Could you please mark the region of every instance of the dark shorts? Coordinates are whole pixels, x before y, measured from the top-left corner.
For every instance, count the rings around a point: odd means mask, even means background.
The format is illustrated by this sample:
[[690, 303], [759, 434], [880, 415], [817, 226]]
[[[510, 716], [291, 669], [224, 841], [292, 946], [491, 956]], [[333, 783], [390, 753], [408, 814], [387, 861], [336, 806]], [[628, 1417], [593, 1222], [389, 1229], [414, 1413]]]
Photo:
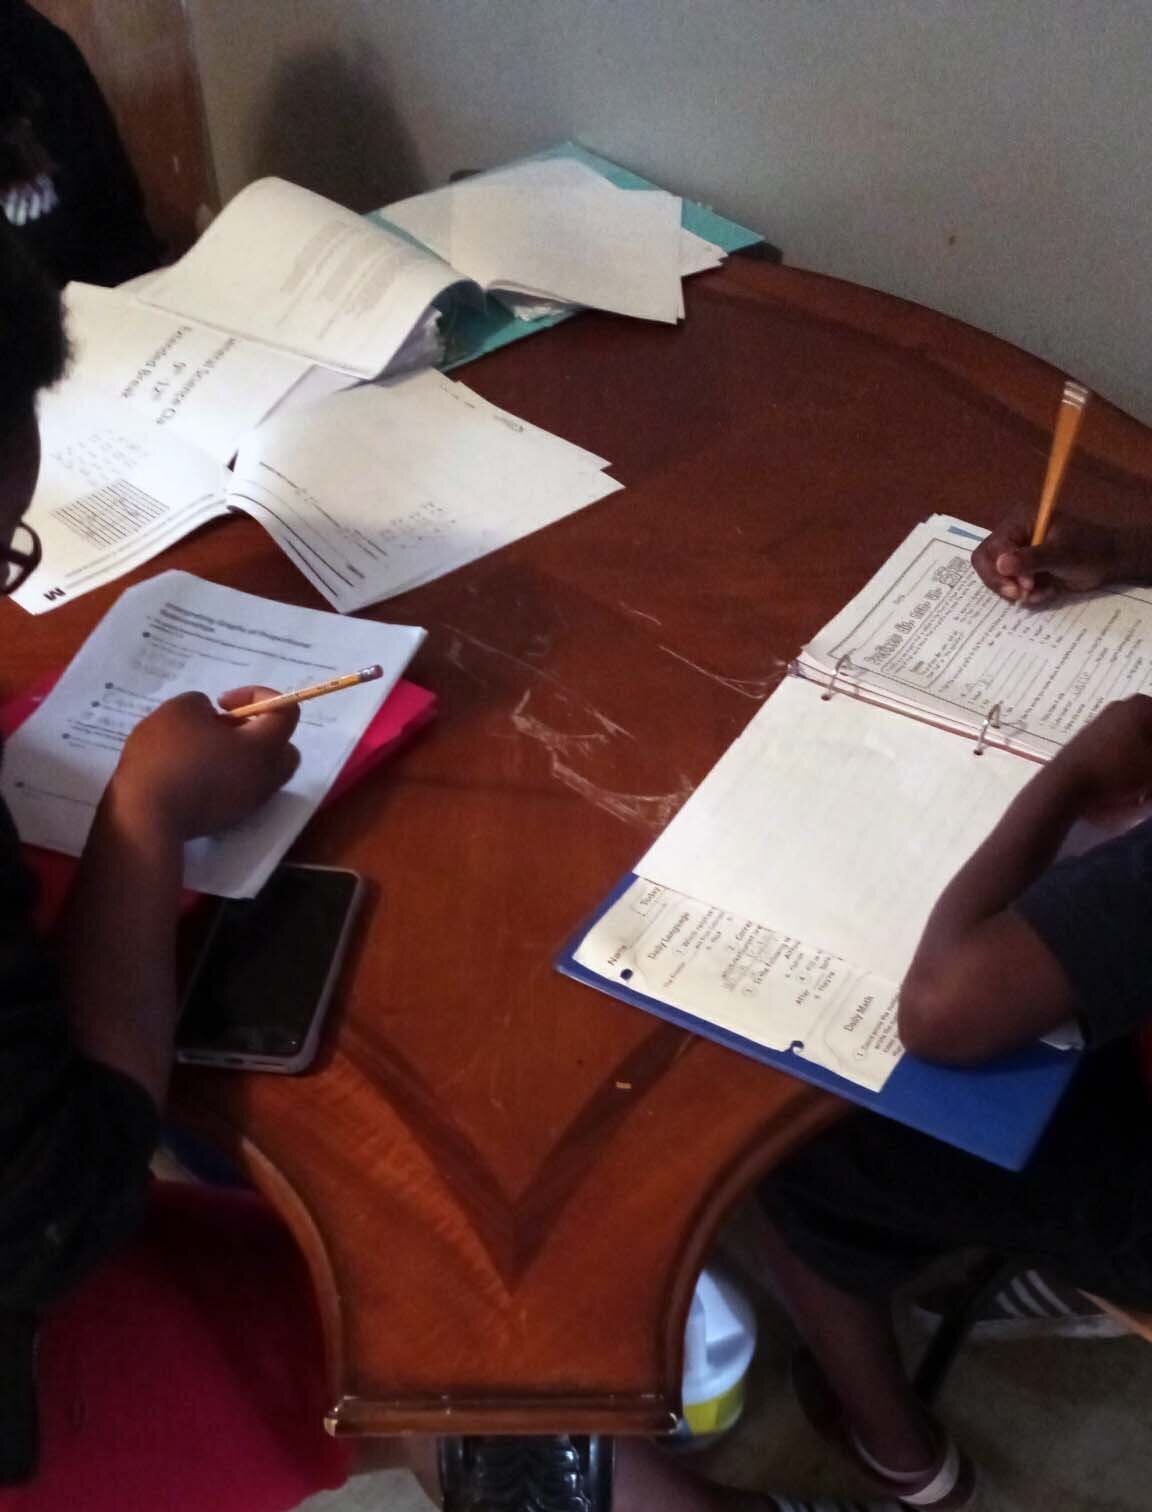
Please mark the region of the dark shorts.
[[1142, 1078], [1133, 1044], [1126, 1042], [1090, 1054], [1026, 1170], [1014, 1174], [874, 1114], [851, 1114], [774, 1172], [761, 1188], [763, 1205], [791, 1248], [825, 1278], [852, 1295], [885, 1297], [943, 1253], [971, 1247], [989, 1248], [1039, 1267], [1076, 1286], [1131, 1307], [1152, 1308], [1152, 1100]]

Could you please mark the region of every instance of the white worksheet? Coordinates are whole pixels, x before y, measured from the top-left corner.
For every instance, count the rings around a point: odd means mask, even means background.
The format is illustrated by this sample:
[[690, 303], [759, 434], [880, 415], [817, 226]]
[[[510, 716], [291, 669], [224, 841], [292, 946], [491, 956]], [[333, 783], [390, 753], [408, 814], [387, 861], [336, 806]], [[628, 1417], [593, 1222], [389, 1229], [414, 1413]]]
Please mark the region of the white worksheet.
[[63, 404], [120, 399], [163, 432], [192, 444], [222, 464], [232, 459], [239, 441], [314, 370], [306, 360], [146, 307], [123, 291], [73, 282], [64, 291], [65, 316], [72, 355], [66, 378], [53, 390], [53, 399]]
[[[492, 291], [493, 297], [520, 320], [531, 321], [572, 312], [583, 307], [573, 302], [543, 298], [537, 295], [515, 293], [510, 290], [497, 288]], [[682, 278], [721, 266], [727, 255], [723, 249], [681, 226], [679, 271]], [[685, 312], [682, 283], [678, 303], [678, 317], [683, 318]]]
[[206, 522], [227, 513], [228, 472], [222, 463], [116, 398], [102, 401], [73, 393], [49, 391], [39, 399], [43, 462], [27, 519], [43, 540], [43, 561], [12, 598], [29, 613], [41, 614], [119, 577], [147, 561]]
[[681, 226], [682, 200], [663, 190], [622, 190], [582, 163], [568, 159], [544, 159], [517, 164], [386, 206], [380, 213], [485, 288], [673, 323], [682, 313], [681, 256], [700, 257], [699, 247], [686, 255]]
[[1038, 767], [1027, 759], [992, 748], [976, 756], [972, 740], [839, 693], [826, 700], [817, 685], [799, 677], [787, 677], [633, 870], [643, 877], [821, 948], [893, 983], [902, 982], [931, 908], [946, 884], [980, 844]]
[[353, 611], [447, 573], [618, 490], [622, 486], [603, 472], [606, 460], [502, 411], [463, 385], [436, 372], [424, 372], [381, 385], [365, 385], [299, 411], [273, 417], [245, 441], [237, 458], [228, 500], [257, 519], [334, 607]]
[[223, 211], [187, 254], [141, 291], [145, 303], [234, 334], [262, 342], [364, 379], [383, 372], [435, 298], [463, 277], [432, 254], [346, 208], [279, 178], [264, 178], [246, 187]]
[[138, 721], [171, 696], [195, 689], [214, 699], [229, 689], [255, 684], [290, 691], [379, 662], [384, 677], [302, 705], [295, 741], [303, 759], [289, 783], [245, 823], [219, 836], [195, 840], [186, 847], [185, 882], [190, 888], [229, 897], [254, 896], [312, 815], [424, 637], [423, 629], [351, 619], [269, 601], [173, 570], [126, 591], [82, 647], [44, 702], [7, 742], [0, 786], [23, 841], [75, 856], [81, 854], [102, 793], [116, 765], [125, 740]]
[[1147, 589], [1122, 588], [1072, 597], [1032, 611], [991, 593], [970, 564], [971, 552], [986, 532], [949, 517], [939, 515], [916, 527], [873, 579], [804, 650], [800, 663], [826, 677], [843, 656], [840, 682], [903, 709], [914, 709], [958, 727], [976, 728], [990, 709], [999, 705], [1000, 732], [990, 738], [1048, 759], [1109, 702], [1137, 692], [1152, 692], [1152, 603]]
[[577, 962], [612, 982], [779, 1053], [787, 1050], [875, 1091], [880, 1090], [903, 1054], [896, 1030], [897, 989], [891, 982], [860, 972], [842, 960], [776, 930], [647, 881], [634, 881], [582, 940], [574, 955]]

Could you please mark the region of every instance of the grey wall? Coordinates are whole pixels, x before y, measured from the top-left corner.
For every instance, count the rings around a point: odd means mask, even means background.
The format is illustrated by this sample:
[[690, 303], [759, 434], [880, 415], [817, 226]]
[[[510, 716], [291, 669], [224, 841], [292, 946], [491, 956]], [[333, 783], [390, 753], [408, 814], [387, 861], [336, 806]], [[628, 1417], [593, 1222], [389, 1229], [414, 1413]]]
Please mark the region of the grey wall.
[[187, 0], [194, 22], [214, 151], [225, 194], [262, 172], [280, 172], [362, 208], [441, 181], [455, 168], [490, 164], [569, 136], [763, 230], [791, 261], [916, 299], [1004, 335], [1063, 366], [1146, 419], [1152, 420], [1152, 305], [1147, 276], [1152, 226], [1152, 0], [603, 0]]

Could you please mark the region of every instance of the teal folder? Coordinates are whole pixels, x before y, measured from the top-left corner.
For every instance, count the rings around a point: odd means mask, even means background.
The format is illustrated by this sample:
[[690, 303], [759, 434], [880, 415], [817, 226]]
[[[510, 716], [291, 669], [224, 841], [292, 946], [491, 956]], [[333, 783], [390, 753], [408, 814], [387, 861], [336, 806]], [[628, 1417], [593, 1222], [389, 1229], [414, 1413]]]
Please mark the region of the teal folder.
[[[485, 299], [482, 306], [473, 305], [449, 295], [442, 306], [441, 329], [445, 339], [445, 356], [438, 366], [446, 372], [523, 338], [554, 326], [578, 313], [570, 310], [529, 321], [519, 320], [495, 300]], [[682, 222], [687, 229], [732, 253], [762, 242], [761, 234], [719, 215], [708, 207], [685, 199], [683, 203]], [[575, 143], [567, 142], [533, 155], [530, 159], [571, 157], [585, 164], [622, 189], [651, 189], [659, 186]], [[413, 239], [378, 211], [368, 217], [408, 241]]]

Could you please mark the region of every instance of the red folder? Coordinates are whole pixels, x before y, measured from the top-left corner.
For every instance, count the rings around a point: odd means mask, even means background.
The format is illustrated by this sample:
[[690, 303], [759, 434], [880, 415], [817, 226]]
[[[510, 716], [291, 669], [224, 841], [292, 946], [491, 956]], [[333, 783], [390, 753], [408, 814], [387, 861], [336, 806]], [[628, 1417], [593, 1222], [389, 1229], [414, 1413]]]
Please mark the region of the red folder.
[[[435, 717], [437, 696], [403, 678], [398, 682], [365, 731], [323, 801], [322, 807], [334, 801], [400, 748]], [[76, 858], [26, 845], [24, 849], [25, 860], [37, 876], [40, 888], [36, 914], [37, 925], [46, 930], [57, 916], [69, 890], [77, 864]], [[8, 737], [40, 706], [60, 674], [52, 671], [16, 697], [0, 705], [0, 736]], [[184, 904], [189, 905], [198, 895], [187, 892]]]

